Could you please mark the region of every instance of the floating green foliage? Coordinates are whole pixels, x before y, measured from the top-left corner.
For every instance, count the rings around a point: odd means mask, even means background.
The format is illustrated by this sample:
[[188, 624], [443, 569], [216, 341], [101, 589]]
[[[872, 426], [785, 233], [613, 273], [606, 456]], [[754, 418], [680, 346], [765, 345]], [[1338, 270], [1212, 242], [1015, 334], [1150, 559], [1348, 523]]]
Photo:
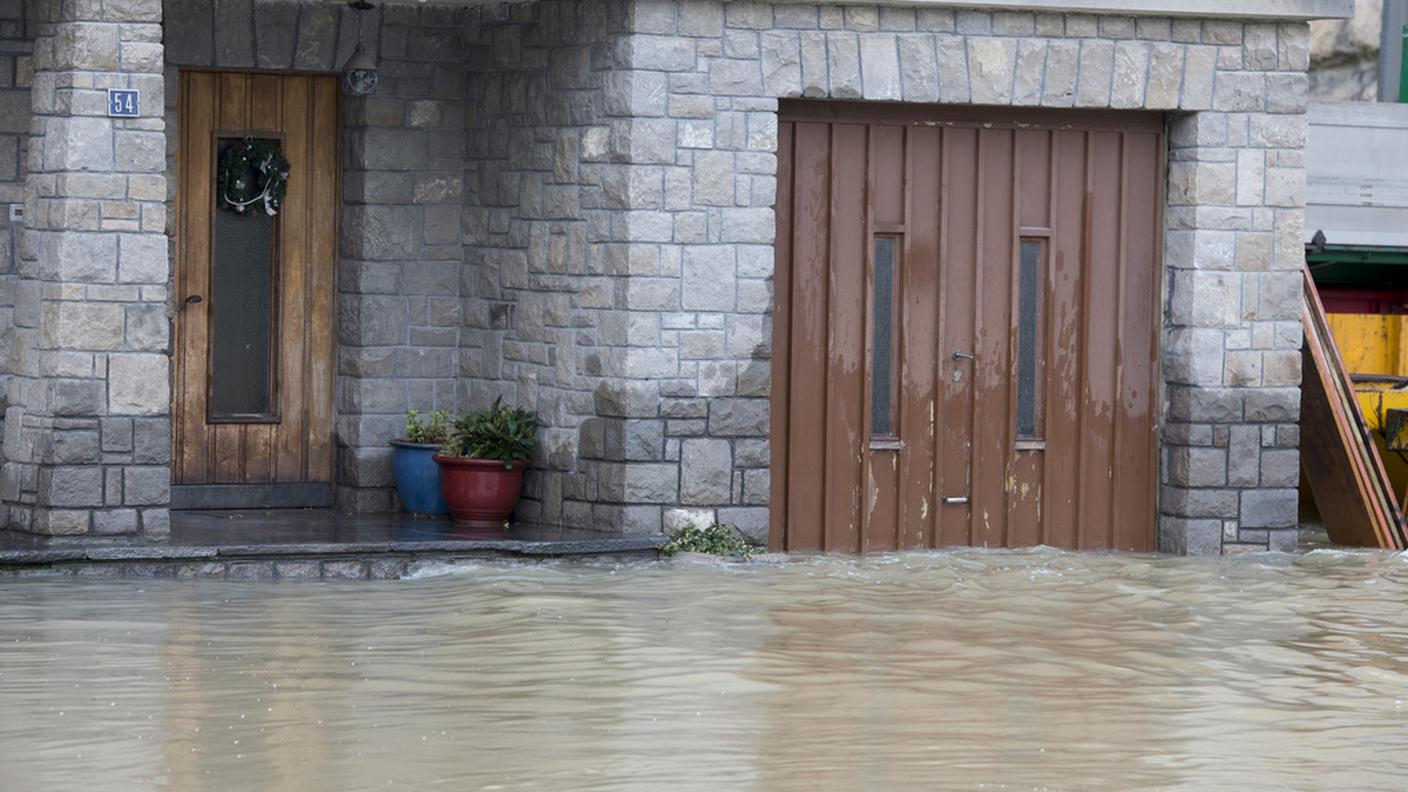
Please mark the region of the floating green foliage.
[[660, 548], [661, 552], [671, 555], [682, 552], [690, 552], [732, 557], [747, 557], [759, 552], [759, 549], [750, 544], [732, 527], [716, 522], [704, 528], [700, 528], [692, 523], [667, 534], [668, 539]]
[[405, 439], [412, 443], [434, 445], [443, 445], [448, 438], [450, 418], [446, 412], [439, 410], [432, 411], [424, 420], [417, 410], [410, 410], [407, 414], [405, 433]]
[[492, 459], [502, 461], [507, 468], [516, 463], [525, 462], [532, 456], [540, 423], [537, 412], [503, 406], [500, 398], [496, 398], [491, 408], [462, 416], [456, 421], [441, 449], [441, 455], [477, 459]]

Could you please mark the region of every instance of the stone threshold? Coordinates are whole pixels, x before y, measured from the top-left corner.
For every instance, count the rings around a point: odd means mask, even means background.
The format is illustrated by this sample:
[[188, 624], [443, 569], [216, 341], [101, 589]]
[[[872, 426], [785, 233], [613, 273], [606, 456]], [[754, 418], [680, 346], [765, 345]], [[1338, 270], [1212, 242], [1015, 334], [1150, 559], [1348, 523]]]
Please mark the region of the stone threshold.
[[501, 529], [460, 529], [445, 520], [419, 519], [404, 515], [341, 516], [331, 512], [173, 512], [171, 538], [168, 542], [79, 544], [73, 539], [42, 541], [20, 535], [0, 535], [0, 578], [60, 576], [101, 577], [269, 579], [400, 579], [434, 567], [503, 559], [533, 560], [598, 557], [656, 559], [663, 536], [602, 533], [524, 526]]

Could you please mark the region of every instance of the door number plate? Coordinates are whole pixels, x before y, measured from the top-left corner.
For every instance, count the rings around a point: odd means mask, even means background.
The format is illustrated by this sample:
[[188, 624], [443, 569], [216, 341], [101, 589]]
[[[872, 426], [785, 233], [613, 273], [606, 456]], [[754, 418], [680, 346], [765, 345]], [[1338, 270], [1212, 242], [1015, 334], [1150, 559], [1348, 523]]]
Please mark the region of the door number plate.
[[108, 116], [113, 117], [138, 117], [140, 113], [140, 91], [136, 89], [108, 89]]

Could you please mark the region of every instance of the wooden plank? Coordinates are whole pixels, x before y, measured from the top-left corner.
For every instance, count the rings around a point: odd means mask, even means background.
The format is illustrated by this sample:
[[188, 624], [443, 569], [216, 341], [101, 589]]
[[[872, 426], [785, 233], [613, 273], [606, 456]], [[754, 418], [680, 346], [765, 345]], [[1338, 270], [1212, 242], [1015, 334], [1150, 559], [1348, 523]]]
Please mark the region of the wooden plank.
[[825, 550], [858, 552], [861, 548], [861, 505], [862, 457], [865, 427], [865, 263], [867, 256], [864, 223], [867, 208], [866, 183], [867, 127], [853, 124], [833, 125], [829, 279], [826, 403], [826, 467], [824, 493], [826, 500]]
[[1301, 425], [1302, 466], [1332, 540], [1339, 544], [1396, 549], [1408, 548], [1408, 529], [1390, 486], [1376, 447], [1372, 443], [1319, 299], [1307, 267], [1304, 271], [1305, 284], [1302, 322], [1305, 335]]
[[795, 126], [790, 122], [779, 122], [777, 190], [775, 204], [776, 236], [773, 284], [774, 302], [771, 368], [769, 453], [770, 457], [770, 477], [769, 552], [779, 552], [787, 550], [787, 516], [789, 472], [788, 463], [788, 438], [790, 391], [791, 325], [791, 284], [793, 220], [792, 211]]
[[280, 345], [278, 351], [280, 382], [279, 394], [281, 421], [276, 434], [276, 480], [287, 482], [305, 480], [305, 456], [307, 441], [305, 434], [305, 392], [307, 367], [308, 303], [313, 297], [306, 287], [310, 265], [309, 247], [315, 232], [311, 183], [314, 142], [310, 134], [310, 113], [309, 78], [300, 76], [282, 77], [283, 150], [292, 167], [285, 207], [279, 223], [279, 289], [278, 318]]
[[[211, 467], [214, 473], [213, 483], [243, 483], [245, 479], [245, 426], [241, 424], [213, 424], [212, 429], [213, 436]], [[249, 124], [251, 95], [250, 88], [250, 75], [241, 73], [219, 73], [216, 78], [219, 88], [219, 97], [217, 107], [217, 130], [221, 132], [243, 132]], [[209, 309], [212, 315], [221, 309], [219, 295], [211, 294], [208, 298]], [[211, 204], [209, 212], [220, 211]], [[211, 222], [209, 213], [206, 222]]]
[[306, 423], [305, 479], [311, 481], [332, 481], [334, 466], [334, 413], [336, 362], [336, 251], [341, 194], [338, 175], [339, 83], [335, 76], [313, 77], [313, 107], [310, 139], [313, 143], [311, 244], [308, 288], [311, 296], [307, 336], [310, 365], [305, 379]]
[[[250, 75], [250, 113], [246, 127], [249, 131], [269, 135], [278, 135], [283, 126], [280, 97], [283, 79], [274, 75]], [[266, 482], [275, 480], [274, 447], [277, 424], [243, 424], [244, 447], [242, 480], [247, 483]], [[272, 305], [277, 305], [280, 277], [273, 278], [274, 298]], [[271, 336], [271, 344], [276, 345], [280, 336], [277, 325]], [[275, 398], [277, 398], [277, 371], [273, 370], [275, 381]], [[276, 226], [284, 226], [282, 219], [277, 219]]]
[[788, 550], [819, 550], [824, 548], [825, 502], [819, 486], [823, 481], [827, 451], [825, 439], [826, 409], [828, 294], [828, 267], [830, 240], [831, 129], [828, 124], [800, 123], [796, 125], [794, 173], [792, 247], [790, 383], [792, 393], [798, 395], [789, 402], [788, 453], [790, 483], [787, 502]]
[[182, 302], [189, 296], [201, 296], [203, 301], [195, 304], [177, 303], [182, 306], [175, 323], [177, 358], [176, 362], [173, 439], [175, 483], [197, 484], [212, 481], [210, 461], [212, 438], [206, 423], [209, 273], [210, 229], [207, 215], [213, 203], [213, 179], [214, 167], [210, 136], [215, 124], [216, 81], [210, 73], [182, 73], [179, 111], [181, 142], [179, 155], [178, 226], [176, 281], [177, 299]]

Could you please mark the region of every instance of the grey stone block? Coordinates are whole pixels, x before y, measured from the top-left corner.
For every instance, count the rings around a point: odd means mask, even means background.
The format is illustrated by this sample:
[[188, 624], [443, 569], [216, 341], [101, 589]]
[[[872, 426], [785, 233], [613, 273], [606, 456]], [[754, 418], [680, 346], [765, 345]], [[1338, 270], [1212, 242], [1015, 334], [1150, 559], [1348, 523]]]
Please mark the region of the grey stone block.
[[712, 435], [719, 437], [743, 436], [748, 437], [765, 437], [768, 433], [768, 403], [766, 399], [746, 398], [734, 398], [732, 399], [714, 399], [710, 403], [708, 430]]
[[104, 502], [103, 481], [103, 468], [99, 466], [57, 466], [41, 469], [39, 475], [40, 505], [60, 507], [93, 507], [102, 506]]
[[262, 69], [292, 69], [298, 26], [299, 5], [275, 0], [257, 0], [254, 4], [256, 65]]
[[225, 68], [238, 67], [249, 68], [255, 65], [254, 39], [253, 0], [216, 0], [209, 4], [214, 7], [215, 51], [215, 64]]
[[1159, 551], [1179, 555], [1204, 556], [1220, 554], [1222, 549], [1222, 520], [1212, 519], [1191, 520], [1166, 516], [1160, 519], [1159, 534]]
[[351, 560], [344, 561], [326, 561], [321, 564], [322, 577], [326, 579], [364, 579], [368, 576], [366, 562]]
[[164, 0], [163, 4], [165, 10], [163, 21], [166, 56], [173, 64], [213, 66], [213, 37], [215, 4], [207, 0]]
[[672, 464], [631, 463], [625, 467], [623, 496], [625, 501], [633, 503], [673, 504], [679, 501], [679, 468]]
[[1240, 518], [1242, 526], [1252, 528], [1286, 528], [1295, 526], [1298, 521], [1298, 492], [1294, 489], [1267, 489], [1248, 489], [1241, 493], [1241, 503]]
[[94, 511], [92, 518], [91, 533], [104, 536], [132, 534], [139, 530], [139, 523], [138, 512], [134, 509], [116, 509], [112, 510]]
[[718, 509], [718, 521], [734, 528], [750, 542], [756, 545], [767, 545], [769, 533], [769, 513], [767, 507], [731, 507]]
[[341, 64], [334, 62], [338, 41], [338, 24], [337, 9], [324, 5], [304, 5], [299, 13], [298, 36], [294, 54], [294, 68], [301, 70], [322, 71], [336, 68]]
[[141, 466], [124, 468], [124, 504], [132, 506], [164, 506], [170, 502], [171, 472], [167, 466]]
[[714, 505], [730, 503], [731, 472], [733, 468], [732, 449], [728, 441], [715, 439], [688, 439], [681, 444], [680, 481], [680, 502], [693, 505]]

